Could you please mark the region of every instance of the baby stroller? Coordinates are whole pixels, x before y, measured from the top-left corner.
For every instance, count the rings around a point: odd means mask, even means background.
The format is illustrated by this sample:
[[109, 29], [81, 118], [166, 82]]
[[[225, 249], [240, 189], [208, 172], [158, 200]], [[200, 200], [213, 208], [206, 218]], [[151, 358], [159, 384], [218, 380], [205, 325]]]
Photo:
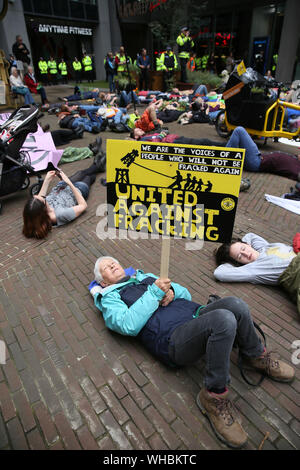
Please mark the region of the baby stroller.
[[[34, 169], [30, 164], [30, 160], [26, 152], [19, 152], [29, 132], [33, 133], [37, 131], [37, 122], [39, 115], [39, 108], [29, 105], [24, 105], [14, 111], [4, 123], [0, 127], [0, 197], [8, 195], [17, 191], [27, 189], [30, 183], [29, 175], [33, 174], [37, 175], [38, 183], [34, 184], [30, 189], [32, 195], [37, 193], [43, 182], [42, 178]], [[0, 214], [2, 210], [2, 205], [0, 201]]]

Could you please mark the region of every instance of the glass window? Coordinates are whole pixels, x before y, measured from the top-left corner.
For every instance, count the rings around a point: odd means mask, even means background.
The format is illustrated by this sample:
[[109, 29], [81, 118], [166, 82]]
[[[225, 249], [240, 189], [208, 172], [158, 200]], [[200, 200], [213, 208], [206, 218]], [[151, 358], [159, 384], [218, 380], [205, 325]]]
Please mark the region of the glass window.
[[45, 14], [48, 15], [52, 15], [51, 4], [52, 3], [48, 1], [50, 0], [33, 0], [33, 8], [35, 13]]
[[74, 18], [79, 18], [83, 19], [85, 16], [84, 8], [84, 4], [82, 2], [70, 1], [70, 16]]
[[24, 12], [31, 12], [33, 11], [32, 8], [31, 0], [24, 0], [22, 1], [23, 5], [23, 8]]
[[68, 2], [66, 1], [56, 0], [52, 0], [53, 6], [53, 13], [55, 16], [62, 17], [68, 17], [69, 15]]

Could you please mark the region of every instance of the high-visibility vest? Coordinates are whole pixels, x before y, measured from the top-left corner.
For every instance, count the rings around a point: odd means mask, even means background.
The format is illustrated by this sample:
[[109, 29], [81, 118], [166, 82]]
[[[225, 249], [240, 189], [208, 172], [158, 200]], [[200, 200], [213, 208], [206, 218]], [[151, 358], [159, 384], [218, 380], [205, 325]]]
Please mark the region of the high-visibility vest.
[[60, 62], [62, 63], [59, 63], [58, 67], [59, 67], [61, 74], [62, 75], [67, 75], [67, 64], [64, 62]]
[[190, 57], [190, 53], [193, 47], [194, 47], [194, 43], [191, 38], [191, 37], [181, 34], [177, 37], [176, 41], [178, 45], [178, 52], [179, 50], [178, 57], [180, 58], [184, 58], [188, 59]]
[[272, 71], [274, 72], [276, 70], [278, 59], [278, 54], [274, 54], [273, 56], [273, 60]]
[[93, 67], [92, 66], [92, 60], [89, 56], [85, 56], [84, 58], [83, 56], [82, 62], [84, 67], [84, 71], [91, 71]]
[[[119, 63], [118, 61], [117, 68], [117, 73], [126, 71], [126, 57], [125, 53], [122, 57], [118, 52], [116, 55], [116, 58], [117, 56]], [[127, 60], [128, 64], [132, 64], [132, 61], [130, 57], [128, 56], [127, 55]]]
[[201, 60], [202, 68], [204, 70], [206, 69], [209, 56], [210, 55], [206, 55], [202, 56], [202, 62]]
[[201, 57], [196, 57], [195, 60], [195, 64], [196, 70], [201, 70]]
[[51, 61], [49, 59], [48, 63], [48, 67], [51, 75], [52, 74], [57, 74], [57, 64], [55, 60]]
[[169, 54], [163, 52], [160, 57], [160, 60], [161, 66], [160, 70], [165, 70], [169, 69], [170, 70], [174, 70], [176, 69], [178, 65], [176, 55], [172, 52]]
[[82, 66], [80, 61], [73, 61], [73, 64], [72, 64], [75, 71], [79, 71], [82, 70]]
[[163, 65], [161, 60], [161, 56], [157, 56], [156, 61], [156, 70], [159, 71], [163, 70]]
[[41, 61], [41, 59], [38, 63], [38, 66], [41, 74], [47, 74], [48, 66], [46, 61]]

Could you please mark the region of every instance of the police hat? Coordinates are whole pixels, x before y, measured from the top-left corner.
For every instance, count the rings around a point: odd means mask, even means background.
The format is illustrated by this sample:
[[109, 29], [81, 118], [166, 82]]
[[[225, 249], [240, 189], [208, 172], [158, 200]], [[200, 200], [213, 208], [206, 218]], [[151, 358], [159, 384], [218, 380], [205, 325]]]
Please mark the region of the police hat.
[[186, 27], [181, 28], [181, 32], [186, 31], [190, 30], [189, 29], [189, 28], [185, 26]]

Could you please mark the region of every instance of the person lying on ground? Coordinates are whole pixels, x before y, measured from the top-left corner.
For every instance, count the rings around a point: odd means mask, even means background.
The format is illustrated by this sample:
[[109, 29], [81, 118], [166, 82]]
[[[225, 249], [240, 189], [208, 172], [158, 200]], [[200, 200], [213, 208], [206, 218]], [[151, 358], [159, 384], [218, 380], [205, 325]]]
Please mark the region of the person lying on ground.
[[241, 239], [232, 239], [231, 243], [222, 244], [215, 252], [216, 261], [218, 266], [214, 271], [214, 275], [216, 279], [222, 282], [248, 282], [256, 284], [278, 285], [284, 288], [288, 293], [293, 301], [297, 303], [299, 315], [300, 313], [300, 255], [295, 253], [293, 246], [281, 243], [270, 243], [260, 236], [253, 233], [248, 233]]
[[295, 373], [292, 367], [279, 360], [273, 360], [271, 352], [267, 352], [256, 333], [248, 306], [243, 300], [236, 297], [226, 297], [203, 306], [193, 301], [189, 292], [186, 288], [165, 278], [159, 278], [151, 273], [144, 274], [143, 270], [137, 270], [135, 275], [127, 276], [123, 268], [116, 259], [106, 256], [98, 259], [95, 264], [94, 275], [96, 283], [91, 289], [95, 305], [102, 313], [105, 324], [108, 328], [122, 335], [137, 337], [150, 353], [167, 365], [175, 367], [189, 365], [206, 355], [206, 363], [204, 385], [197, 397], [197, 403], [203, 413], [208, 417], [217, 436], [230, 447], [240, 448], [247, 442], [247, 435], [240, 423], [239, 417], [232, 413], [232, 405], [228, 398], [229, 391], [227, 387], [230, 382], [230, 356], [235, 338], [245, 362], [266, 375], [270, 378], [282, 382], [291, 382]]
[[[101, 128], [101, 123], [98, 119], [93, 120], [89, 118], [91, 117], [81, 115], [82, 110], [87, 111], [82, 107], [74, 106], [62, 105], [60, 111], [58, 115], [58, 123], [61, 128], [67, 128], [75, 130], [79, 127], [83, 127], [85, 131], [89, 132], [96, 133], [100, 132]], [[95, 115], [98, 108], [95, 107]]]
[[92, 91], [82, 92], [81, 91], [77, 85], [74, 89], [74, 94], [61, 98], [59, 97], [58, 99], [65, 102], [74, 101], [88, 100], [100, 98], [100, 90], [97, 88], [93, 89]]
[[[280, 151], [260, 154], [257, 146], [245, 129], [242, 127], [236, 127], [226, 144], [226, 147], [245, 149], [244, 170], [252, 172], [260, 172], [276, 174], [293, 180], [300, 181], [300, 154], [297, 156]], [[194, 145], [199, 145], [223, 147], [221, 141], [213, 141], [209, 139], [196, 139], [179, 136], [176, 134], [169, 134], [165, 132], [154, 134], [147, 133], [142, 129], [135, 129], [131, 132], [130, 136], [136, 140], [187, 144]]]
[[157, 104], [150, 104], [146, 109], [140, 118], [135, 121], [135, 129], [139, 129], [140, 130], [144, 133], [159, 129], [160, 131], [162, 124], [163, 126], [163, 121], [157, 118]]
[[[38, 195], [30, 198], [25, 205], [23, 212], [23, 233], [25, 237], [41, 239], [45, 238], [52, 229], [53, 226], [57, 227], [70, 222], [80, 216], [87, 208], [87, 200], [91, 186], [95, 181], [97, 173], [105, 171], [105, 157], [101, 157], [88, 168], [77, 172], [69, 178], [61, 171], [48, 171]], [[47, 195], [49, 186], [56, 176], [61, 180]]]

